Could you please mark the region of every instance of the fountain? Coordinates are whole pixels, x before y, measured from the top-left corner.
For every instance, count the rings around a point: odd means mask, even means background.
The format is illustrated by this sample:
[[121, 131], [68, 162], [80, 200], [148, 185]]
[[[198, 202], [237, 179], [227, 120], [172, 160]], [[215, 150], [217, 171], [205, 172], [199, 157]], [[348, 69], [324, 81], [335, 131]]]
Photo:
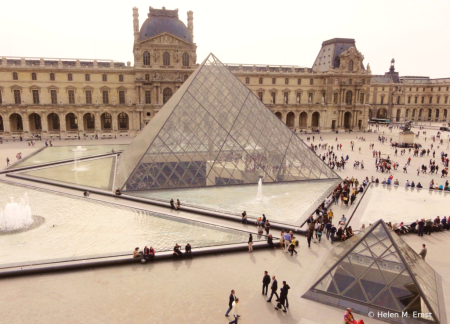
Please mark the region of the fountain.
[[82, 147], [83, 146], [77, 146], [76, 149], [72, 149], [73, 152], [80, 152], [87, 151], [87, 149]]
[[77, 148], [72, 150], [74, 153], [74, 167], [73, 171], [77, 172], [78, 171], [84, 171], [87, 169], [83, 168], [78, 168], [77, 165], [77, 152], [82, 152], [87, 150], [88, 149], [81, 147], [83, 146], [77, 146]]
[[258, 182], [257, 200], [260, 200], [258, 201], [262, 200], [262, 178], [260, 178]]
[[21, 229], [28, 227], [32, 224], [34, 220], [32, 216], [30, 207], [28, 203], [28, 197], [26, 192], [23, 199], [22, 197], [19, 203], [14, 202], [14, 198], [11, 196], [11, 202], [6, 204], [5, 208], [0, 210], [0, 232], [6, 232], [13, 231]]

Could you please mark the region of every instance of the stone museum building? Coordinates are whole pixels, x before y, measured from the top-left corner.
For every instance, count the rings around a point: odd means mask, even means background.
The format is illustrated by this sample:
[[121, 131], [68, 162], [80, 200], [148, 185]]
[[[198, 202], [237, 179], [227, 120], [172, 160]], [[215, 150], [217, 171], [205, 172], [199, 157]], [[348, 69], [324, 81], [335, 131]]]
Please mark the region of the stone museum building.
[[[197, 46], [194, 41], [193, 12], [187, 11], [187, 25], [179, 19], [178, 10], [156, 9], [150, 7], [146, 20], [140, 26], [138, 8], [133, 8], [134, 62], [120, 62], [109, 60], [14, 57], [0, 56], [0, 137], [7, 139], [30, 138], [35, 135], [47, 138], [116, 138], [122, 136], [135, 136], [158, 112], [197, 67]], [[369, 64], [365, 63], [363, 54], [356, 49], [355, 39], [335, 38], [323, 42], [322, 46], [312, 67], [277, 65], [225, 64], [233, 73], [278, 117], [291, 129], [310, 130], [364, 129], [370, 118], [388, 119], [392, 122], [403, 122], [407, 120], [448, 123], [450, 78], [436, 79], [420, 76], [401, 76], [395, 70], [393, 58], [388, 72], [381, 75], [372, 74]]]

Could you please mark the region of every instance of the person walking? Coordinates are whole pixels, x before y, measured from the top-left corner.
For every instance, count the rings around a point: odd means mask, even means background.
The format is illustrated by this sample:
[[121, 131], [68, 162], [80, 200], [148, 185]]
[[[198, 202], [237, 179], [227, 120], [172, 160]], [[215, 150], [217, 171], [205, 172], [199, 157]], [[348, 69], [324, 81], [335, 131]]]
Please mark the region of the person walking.
[[420, 219], [422, 220], [418, 222], [418, 236], [422, 236], [423, 238], [423, 236], [424, 231], [425, 223], [424, 219]]
[[277, 283], [277, 279], [276, 281], [275, 276], [272, 276], [272, 280], [270, 290], [271, 288], [271, 294], [267, 302], [271, 302], [273, 296], [275, 293], [276, 298], [279, 299], [279, 297], [277, 293], [277, 287], [278, 289]]
[[232, 310], [233, 306], [233, 302], [234, 302], [236, 298], [235, 291], [233, 290], [231, 290], [231, 293], [229, 297], [229, 307], [225, 315], [227, 317], [229, 317], [228, 313]]
[[264, 271], [264, 276], [262, 282], [263, 283], [262, 290], [262, 295], [266, 295], [267, 297], [268, 285], [269, 285], [271, 281], [267, 271]]
[[283, 237], [284, 241], [284, 247], [286, 251], [287, 254], [288, 252], [289, 246], [291, 242], [291, 235], [287, 232], [286, 232]]
[[325, 226], [326, 232], [326, 237], [328, 241], [330, 239], [331, 229], [332, 225], [330, 220]]
[[252, 246], [253, 244], [253, 238], [251, 233], [249, 233], [249, 237], [248, 242], [249, 252], [252, 252], [253, 250]]
[[427, 253], [427, 249], [425, 244], [423, 244], [422, 247], [422, 249], [420, 253], [419, 254], [422, 258], [424, 261]]
[[266, 220], [264, 227], [266, 232], [266, 235], [269, 235], [270, 228], [270, 224], [269, 220]]
[[335, 234], [337, 231], [336, 227], [333, 224], [330, 230], [330, 238], [332, 245], [334, 242], [334, 240]]
[[307, 236], [308, 247], [310, 248], [311, 239], [313, 234], [313, 231], [309, 228], [308, 227], [307, 233], [306, 237]]
[[291, 242], [291, 243], [289, 247], [290, 251], [291, 254], [289, 255], [293, 256], [293, 252], [294, 254], [294, 251], [297, 256], [297, 251], [295, 250], [296, 244], [296, 238], [293, 236], [292, 235]]
[[275, 310], [279, 310], [282, 306], [284, 308], [283, 312], [287, 312], [285, 304], [286, 300], [286, 293], [284, 288], [283, 286], [280, 290], [280, 298], [278, 299], [277, 300], [278, 303], [276, 307], [275, 306]]
[[8, 157], [6, 158], [7, 166], [10, 166], [10, 159]]
[[238, 323], [238, 319], [239, 317], [237, 307], [239, 300], [237, 297], [233, 303], [232, 302], [232, 307], [234, 320], [229, 322], [229, 324], [236, 324]]

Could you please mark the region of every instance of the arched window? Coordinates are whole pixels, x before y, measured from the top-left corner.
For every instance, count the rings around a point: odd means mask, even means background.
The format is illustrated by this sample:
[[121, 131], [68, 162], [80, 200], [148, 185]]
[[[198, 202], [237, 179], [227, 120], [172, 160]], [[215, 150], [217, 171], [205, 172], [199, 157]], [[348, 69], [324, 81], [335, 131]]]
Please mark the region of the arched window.
[[18, 76], [17, 72], [13, 72], [13, 80], [18, 80]]
[[276, 78], [272, 78], [272, 84], [276, 84]]
[[123, 82], [124, 80], [124, 79], [123, 75], [119, 75], [119, 82]]
[[32, 75], [32, 80], [37, 80], [37, 76], [36, 73], [33, 72]]
[[146, 81], [150, 81], [150, 77], [149, 74], [145, 74], [145, 79]]
[[259, 78], [259, 84], [263, 84], [263, 78]]
[[436, 118], [440, 117], [439, 116], [439, 109], [437, 109], [436, 112]]
[[301, 85], [301, 78], [298, 78], [297, 83], [299, 85]]
[[168, 66], [170, 65], [170, 54], [168, 52], [164, 52], [163, 57], [163, 65]]
[[183, 65], [184, 66], [188, 67], [189, 65], [189, 54], [187, 53], [183, 53], [182, 57], [182, 61]]
[[285, 84], [288, 85], [289, 83], [289, 78], [285, 78]]
[[172, 89], [168, 88], [165, 88], [163, 91], [163, 104], [167, 103], [171, 97], [173, 92], [172, 93]]
[[50, 81], [55, 81], [55, 74], [54, 73], [50, 73]]
[[106, 82], [107, 80], [107, 75], [105, 74], [103, 74], [102, 77], [103, 82]]
[[71, 73], [69, 73], [68, 76], [68, 81], [73, 81], [73, 77]]
[[351, 59], [348, 64], [348, 71], [353, 71], [353, 62]]
[[128, 128], [128, 116], [127, 114], [122, 112], [118, 116], [118, 125], [120, 130], [127, 130]]
[[143, 65], [150, 65], [150, 53], [147, 51], [146, 50], [143, 54]]
[[188, 75], [184, 75], [184, 81], [186, 81], [187, 80], [189, 76]]
[[347, 105], [351, 105], [352, 103], [352, 91], [347, 91], [346, 96], [346, 103]]
[[246, 77], [245, 79], [245, 83], [248, 84], [250, 83], [249, 78], [250, 77]]

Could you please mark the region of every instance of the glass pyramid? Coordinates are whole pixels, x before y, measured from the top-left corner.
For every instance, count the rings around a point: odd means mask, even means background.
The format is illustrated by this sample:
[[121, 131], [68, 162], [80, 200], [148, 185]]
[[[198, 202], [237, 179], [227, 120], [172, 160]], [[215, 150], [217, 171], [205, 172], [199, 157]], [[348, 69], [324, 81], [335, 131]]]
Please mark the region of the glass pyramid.
[[[352, 307], [356, 312], [367, 316], [370, 311], [374, 313], [374, 318], [384, 321], [388, 320], [392, 322], [393, 318], [378, 317], [379, 312], [385, 313], [389, 312], [398, 314], [398, 323], [403, 323], [402, 316], [407, 312], [410, 317], [406, 323], [446, 323], [441, 277], [408, 245], [380, 219], [363, 233], [356, 235], [338, 246], [337, 251], [331, 252], [316, 278], [315, 283], [302, 297], [342, 308]], [[431, 314], [422, 318], [413, 318], [413, 312]], [[334, 265], [330, 266], [333, 261]]]
[[211, 53], [147, 126], [142, 131], [122, 154], [118, 176], [119, 186], [126, 190], [141, 190], [215, 186], [257, 183], [260, 178], [265, 182], [279, 182], [324, 179], [340, 179], [338, 175], [333, 171], [290, 130], [240, 81]]

